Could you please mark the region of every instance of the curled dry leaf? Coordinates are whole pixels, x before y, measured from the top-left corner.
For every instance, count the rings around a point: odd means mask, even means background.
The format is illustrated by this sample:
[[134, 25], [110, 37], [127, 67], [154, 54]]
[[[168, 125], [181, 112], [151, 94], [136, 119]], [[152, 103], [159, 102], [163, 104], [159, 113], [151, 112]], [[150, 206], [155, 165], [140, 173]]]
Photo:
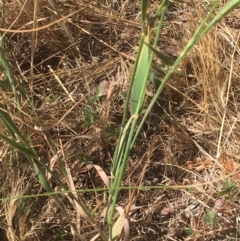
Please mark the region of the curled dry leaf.
[[163, 216], [167, 216], [172, 213], [173, 213], [174, 209], [173, 207], [169, 206], [168, 207], [164, 207], [161, 211], [161, 215]]
[[87, 171], [88, 170], [89, 170], [93, 168], [95, 168], [95, 170], [96, 170], [98, 174], [101, 178], [106, 186], [107, 187], [111, 186], [110, 185], [110, 181], [108, 177], [101, 167], [97, 165], [89, 164], [86, 166]]
[[198, 172], [202, 171], [203, 169], [212, 167], [214, 163], [210, 159], [200, 158], [199, 157], [197, 158], [192, 161], [187, 161], [184, 166], [186, 168], [192, 170], [192, 169]]
[[[237, 172], [240, 166], [240, 164], [239, 164], [228, 156], [223, 151], [218, 159], [219, 164], [223, 167], [222, 172], [224, 175], [228, 175], [232, 173], [236, 172], [238, 173], [235, 174], [232, 176], [238, 179], [240, 179], [240, 169], [239, 172]], [[199, 157], [191, 161], [187, 161], [184, 166], [187, 169], [194, 170], [198, 172], [199, 172], [206, 168], [210, 168], [214, 166], [214, 162], [212, 160], [204, 158], [199, 158]]]
[[[57, 161], [59, 157], [60, 152], [59, 154], [59, 152], [53, 156], [50, 161], [50, 170], [53, 171], [54, 166]], [[50, 172], [47, 172], [47, 180], [49, 181], [51, 179], [52, 175]]]
[[[218, 159], [219, 163], [224, 167], [223, 173], [224, 175], [228, 175], [232, 173], [237, 171], [240, 166], [240, 164], [239, 164], [228, 156], [227, 155], [226, 153], [222, 152], [219, 158]], [[238, 179], [240, 179], [240, 169], [239, 172], [232, 176]]]
[[[120, 235], [122, 231], [123, 228], [124, 232], [124, 240], [127, 241], [130, 235], [130, 227], [128, 219], [125, 217], [125, 213], [123, 208], [119, 206], [118, 206], [114, 208], [118, 211], [119, 215], [118, 219], [116, 221], [113, 226], [112, 231], [113, 236], [112, 239], [113, 239]], [[107, 208], [104, 208], [103, 212], [101, 213], [101, 217], [105, 217], [106, 216]]]
[[118, 206], [116, 209], [120, 215], [117, 220], [114, 224], [112, 229], [112, 233], [113, 237], [112, 238], [114, 239], [121, 234], [123, 228], [124, 230], [124, 240], [127, 241], [129, 237], [130, 233], [130, 226], [128, 220], [125, 216], [125, 213], [123, 208]]
[[[90, 223], [92, 223], [92, 221], [90, 217], [89, 216], [79, 204], [76, 200], [73, 200], [76, 210], [77, 214], [76, 221], [77, 219], [76, 225], [77, 223], [76, 227], [80, 235], [80, 217], [82, 217]], [[72, 190], [72, 194], [77, 198], [78, 198], [77, 195], [73, 180], [70, 170], [66, 167], [67, 176], [68, 180], [68, 184], [71, 190]]]

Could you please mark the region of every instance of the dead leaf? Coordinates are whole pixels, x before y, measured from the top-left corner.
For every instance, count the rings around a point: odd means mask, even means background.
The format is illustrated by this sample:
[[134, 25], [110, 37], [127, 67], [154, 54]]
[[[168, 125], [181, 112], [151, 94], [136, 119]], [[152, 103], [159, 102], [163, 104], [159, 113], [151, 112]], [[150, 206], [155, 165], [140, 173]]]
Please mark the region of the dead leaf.
[[166, 216], [172, 213], [173, 213], [174, 209], [173, 207], [169, 206], [168, 207], [164, 207], [161, 211], [161, 215], [164, 216]]
[[95, 168], [95, 169], [100, 177], [101, 177], [102, 180], [106, 186], [107, 187], [111, 186], [110, 185], [110, 181], [108, 177], [101, 167], [97, 165], [89, 164], [86, 166], [87, 171], [88, 170], [89, 170], [93, 168]]
[[112, 230], [113, 239], [120, 235], [122, 231], [123, 228], [124, 230], [124, 234], [125, 238], [124, 239], [125, 241], [128, 240], [130, 233], [130, 228], [128, 220], [125, 216], [125, 212], [124, 212], [123, 208], [122, 208], [118, 206], [116, 209], [119, 213], [120, 215], [117, 220], [114, 224]]
[[[224, 152], [223, 151], [218, 159], [219, 164], [225, 169], [223, 169], [221, 170], [223, 175], [228, 175], [237, 171], [237, 173], [232, 176], [238, 179], [240, 179], [240, 169], [239, 172], [238, 169], [240, 166], [240, 164], [235, 161], [228, 156], [226, 156], [228, 155]], [[214, 166], [214, 162], [213, 161], [209, 159], [203, 158], [198, 157], [192, 161], [187, 161], [184, 166], [186, 169], [193, 170], [200, 172], [206, 168], [210, 168]]]
[[[219, 156], [218, 161], [225, 169], [222, 171], [224, 175], [228, 175], [232, 173], [237, 171], [237, 170], [240, 166], [240, 164], [239, 164], [228, 156], [227, 155], [225, 152], [223, 152], [220, 154], [220, 158]], [[236, 178], [239, 179], [240, 179], [240, 174], [239, 172], [236, 174], [232, 176]]]
[[184, 166], [186, 168], [192, 170], [192, 169], [198, 172], [202, 171], [203, 169], [212, 167], [214, 163], [209, 159], [202, 158], [198, 157], [199, 158], [196, 158], [192, 161], [187, 161]]

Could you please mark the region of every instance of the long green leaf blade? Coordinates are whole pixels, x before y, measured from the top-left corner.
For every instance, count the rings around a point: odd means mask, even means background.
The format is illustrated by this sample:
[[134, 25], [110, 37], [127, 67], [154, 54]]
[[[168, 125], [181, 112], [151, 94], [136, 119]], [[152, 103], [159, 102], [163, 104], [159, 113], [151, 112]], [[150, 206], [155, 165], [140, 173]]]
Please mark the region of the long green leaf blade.
[[209, 24], [205, 30], [204, 30], [203, 34], [205, 34], [207, 32], [215, 25], [224, 17], [231, 11], [236, 7], [239, 5], [240, 5], [240, 0], [232, 0], [228, 2], [219, 12]]
[[[147, 78], [147, 74], [146, 73], [148, 68], [149, 60], [149, 49], [147, 45], [143, 44], [141, 50], [141, 54], [140, 54], [136, 72], [135, 77], [134, 86], [133, 84], [132, 103], [132, 108], [131, 113], [134, 115], [138, 115], [141, 110], [143, 103], [145, 95]], [[149, 35], [146, 35], [143, 39], [144, 42], [149, 44]]]
[[147, 15], [148, 1], [149, 0], [142, 0], [142, 11], [141, 9], [142, 15], [142, 24], [145, 22]]
[[16, 149], [20, 151], [24, 154], [32, 158], [36, 159], [37, 157], [35, 153], [30, 149], [29, 149], [18, 143], [10, 139], [4, 135], [2, 134], [0, 134], [0, 138], [1, 138], [9, 144]]
[[13, 138], [16, 139], [16, 134], [23, 143], [24, 141], [24, 139], [19, 130], [15, 124], [12, 119], [6, 111], [2, 108], [0, 108], [0, 117], [2, 120], [4, 124]]
[[145, 43], [156, 55], [159, 59], [160, 58], [163, 63], [164, 64], [170, 66], [174, 65], [173, 64], [173, 62], [166, 56], [160, 52], [155, 49], [151, 46], [149, 44]]

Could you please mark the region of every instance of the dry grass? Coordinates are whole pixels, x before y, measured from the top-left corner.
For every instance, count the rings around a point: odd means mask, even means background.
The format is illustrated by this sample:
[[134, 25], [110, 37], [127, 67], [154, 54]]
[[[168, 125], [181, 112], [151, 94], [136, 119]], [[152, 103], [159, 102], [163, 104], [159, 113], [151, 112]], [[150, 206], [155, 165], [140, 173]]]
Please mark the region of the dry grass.
[[[93, 169], [86, 171], [85, 166], [90, 163], [101, 166], [106, 174], [110, 175], [111, 160], [117, 140], [129, 78], [141, 31], [140, 20], [140, 12], [137, 1], [98, 1], [91, 3], [87, 1], [34, 1], [13, 1], [4, 5], [4, 28], [19, 30], [14, 33], [6, 32], [5, 36], [8, 44], [6, 51], [11, 68], [18, 82], [25, 85], [30, 95], [34, 109], [22, 98], [21, 103], [22, 116], [18, 113], [11, 91], [7, 89], [0, 89], [0, 103], [9, 112], [24, 135], [26, 126], [30, 131], [31, 140], [39, 155], [60, 179], [69, 186], [73, 185], [77, 189], [84, 189], [102, 187], [103, 183], [98, 173]], [[146, 123], [133, 151], [125, 173], [123, 185], [129, 186], [154, 185], [165, 188], [150, 188], [146, 190], [120, 191], [119, 206], [126, 208], [131, 232], [131, 240], [239, 240], [238, 220], [239, 200], [239, 192], [230, 198], [235, 189], [227, 190], [229, 198], [220, 196], [227, 175], [239, 184], [238, 164], [240, 160], [239, 146], [240, 140], [238, 107], [240, 103], [240, 94], [238, 84], [240, 78], [239, 17], [240, 9], [236, 9], [212, 31], [202, 38], [181, 66], [182, 73], [174, 75], [166, 87], [160, 102], [166, 113], [156, 107]], [[1, 202], [0, 231], [0, 240], [78, 240], [66, 219], [56, 206], [52, 198], [47, 196], [35, 198], [13, 199]], [[174, 59], [189, 39], [205, 13], [208, 3], [196, 4], [191, 1], [170, 1], [164, 31], [159, 42], [159, 49]], [[44, 193], [25, 157], [0, 141], [1, 197], [12, 197]], [[94, 191], [79, 194], [78, 198], [89, 208], [97, 226], [107, 233], [107, 229], [102, 223], [102, 214], [108, 200], [107, 193]], [[86, 241], [94, 237], [94, 226], [90, 226], [81, 216], [79, 208], [68, 195], [62, 194], [61, 201], [75, 225]], [[99, 83], [106, 79], [109, 83], [107, 95], [98, 100], [94, 100]], [[61, 163], [57, 161], [56, 152], [70, 171], [68, 178], [61, 173]], [[55, 191], [61, 191], [61, 187], [48, 176]], [[149, 83], [146, 105], [154, 91]], [[43, 29], [35, 32], [25, 32], [20, 29], [30, 29], [34, 27]], [[158, 3], [151, 0], [150, 12], [155, 10]], [[214, 224], [210, 221], [209, 214], [216, 215]], [[75, 12], [63, 21], [56, 21]], [[53, 150], [52, 142], [58, 150]]]

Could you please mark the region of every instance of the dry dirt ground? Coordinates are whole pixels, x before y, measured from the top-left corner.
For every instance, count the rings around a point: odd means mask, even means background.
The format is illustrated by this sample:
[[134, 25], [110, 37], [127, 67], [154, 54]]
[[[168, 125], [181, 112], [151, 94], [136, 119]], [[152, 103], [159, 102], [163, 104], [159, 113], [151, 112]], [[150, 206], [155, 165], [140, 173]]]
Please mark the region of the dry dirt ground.
[[[30, 139], [38, 154], [61, 181], [67, 184], [69, 179], [63, 173], [62, 164], [69, 168], [74, 187], [82, 190], [103, 187], [102, 179], [94, 168], [86, 170], [87, 164], [94, 164], [101, 167], [106, 174], [110, 175], [111, 162], [118, 135], [129, 81], [141, 34], [141, 15], [138, 1], [125, 0], [87, 1], [76, 0], [56, 1], [45, 0], [33, 1], [3, 1], [3, 28], [17, 30], [4, 33], [6, 55], [17, 83], [24, 85], [34, 106], [29, 105], [24, 98], [20, 98], [22, 114], [18, 112], [10, 89], [1, 85], [0, 103], [9, 113], [23, 134], [26, 127], [30, 133]], [[123, 186], [145, 186], [150, 188], [125, 190], [120, 191], [118, 206], [128, 209], [128, 220], [130, 227], [130, 240], [167, 241], [240, 240], [239, 227], [240, 196], [239, 192], [240, 134], [239, 112], [240, 100], [240, 58], [239, 37], [240, 9], [238, 8], [225, 17], [212, 31], [202, 38], [179, 67], [179, 71], [172, 76], [149, 117], [133, 150], [124, 175]], [[0, 239], [14, 241], [41, 240], [39, 241], [77, 240], [68, 222], [51, 197], [36, 195], [44, 193], [31, 166], [25, 156], [16, 152], [8, 145], [0, 141], [1, 152], [0, 197], [13, 197], [35, 194], [36, 197], [6, 200], [0, 203], [1, 212], [0, 219]], [[210, 7], [212, 1], [192, 1], [170, 1], [165, 19], [163, 31], [159, 40], [158, 49], [174, 60], [188, 41]], [[108, 233], [107, 225], [103, 225], [103, 211], [107, 203], [107, 192], [87, 191], [78, 195], [79, 200], [87, 206], [95, 222], [92, 226], [81, 218], [79, 225], [84, 240], [92, 240], [96, 226]], [[77, 211], [73, 201], [68, 195], [62, 193], [59, 197], [73, 224], [76, 224]], [[152, 72], [160, 80], [164, 74], [164, 67], [155, 58]], [[145, 105], [149, 104], [155, 90], [152, 84], [148, 83]], [[160, 1], [149, 1], [149, 15], [154, 14]], [[63, 190], [54, 179], [48, 176], [49, 181], [56, 192]], [[106, 91], [96, 97], [101, 83], [106, 83]], [[124, 234], [118, 239], [124, 241]], [[34, 33], [31, 28], [39, 28]], [[152, 29], [153, 37], [155, 29], [154, 25]], [[222, 5], [227, 1], [220, 1]], [[0, 127], [4, 130], [1, 122]]]

